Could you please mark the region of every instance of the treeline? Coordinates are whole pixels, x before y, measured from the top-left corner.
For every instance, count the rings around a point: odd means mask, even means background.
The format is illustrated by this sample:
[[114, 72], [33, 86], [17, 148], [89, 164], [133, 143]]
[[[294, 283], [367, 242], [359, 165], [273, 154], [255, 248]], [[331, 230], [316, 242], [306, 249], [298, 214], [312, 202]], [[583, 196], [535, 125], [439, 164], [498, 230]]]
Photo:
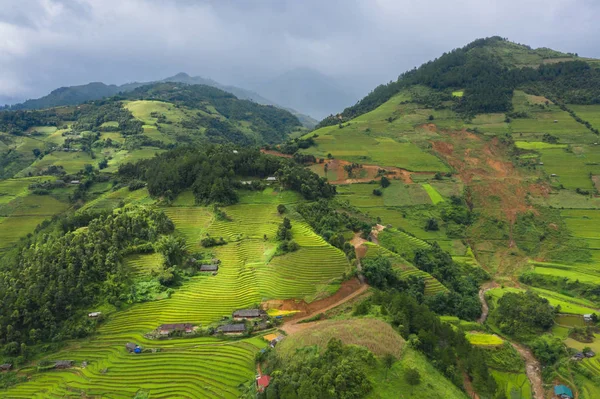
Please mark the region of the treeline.
[[63, 110], [62, 109], [60, 114], [57, 110], [52, 109], [48, 110], [22, 111], [0, 111], [0, 131], [16, 135], [20, 135], [21, 134], [30, 128], [36, 126], [58, 126], [66, 119], [72, 117], [72, 113], [68, 113]]
[[572, 61], [541, 65], [538, 69], [528, 67], [516, 69], [513, 65], [507, 66], [502, 59], [486, 48], [504, 40], [498, 36], [484, 39], [478, 39], [462, 48], [456, 49], [401, 75], [397, 80], [378, 87], [355, 105], [345, 109], [340, 117], [332, 115], [320, 122], [317, 127], [329, 126], [343, 122], [375, 109], [403, 89], [413, 85], [425, 85], [436, 90], [450, 92], [454, 89], [464, 89], [464, 97], [455, 98], [455, 109], [467, 117], [480, 113], [509, 112], [512, 108], [511, 100], [514, 89], [520, 87], [560, 99], [566, 103], [585, 104], [600, 104], [600, 69], [591, 68], [585, 61]]
[[[268, 105], [261, 105], [251, 101], [238, 99], [234, 95], [213, 87], [204, 85], [189, 85], [181, 83], [167, 82], [169, 83], [158, 83], [140, 87], [130, 92], [122, 94], [121, 98], [130, 99], [142, 99], [166, 101], [192, 108], [203, 109], [210, 114], [209, 104], [230, 121], [242, 121], [251, 123], [249, 128], [258, 134], [267, 143], [276, 143], [284, 141], [289, 133], [301, 126], [299, 119], [288, 111]], [[233, 130], [233, 126], [229, 126], [227, 130]], [[234, 129], [243, 134], [239, 129]]]
[[93, 322], [83, 316], [87, 307], [105, 302], [118, 306], [124, 301], [128, 291], [128, 276], [121, 259], [122, 253], [131, 246], [138, 246], [156, 241], [161, 235], [171, 233], [174, 227], [169, 218], [161, 211], [138, 207], [117, 209], [111, 214], [96, 216], [76, 216], [54, 224], [54, 231], [50, 228], [39, 233], [17, 250], [4, 256], [0, 267], [0, 345], [5, 356], [25, 356], [26, 345], [85, 336], [93, 329]]
[[151, 159], [143, 160], [135, 164], [128, 163], [119, 167], [119, 174], [124, 180], [133, 182], [141, 180], [147, 182], [149, 194], [171, 201], [183, 190], [190, 189], [194, 192], [197, 203], [202, 204], [215, 203], [225, 205], [236, 203], [238, 199], [236, 189], [252, 188], [252, 185], [241, 185], [240, 179], [263, 179], [269, 176], [275, 176], [283, 187], [299, 192], [307, 199], [330, 198], [335, 194], [335, 187], [328, 184], [326, 180], [289, 160], [263, 154], [258, 149], [240, 148], [230, 145], [209, 145], [202, 147], [181, 147], [161, 154]]

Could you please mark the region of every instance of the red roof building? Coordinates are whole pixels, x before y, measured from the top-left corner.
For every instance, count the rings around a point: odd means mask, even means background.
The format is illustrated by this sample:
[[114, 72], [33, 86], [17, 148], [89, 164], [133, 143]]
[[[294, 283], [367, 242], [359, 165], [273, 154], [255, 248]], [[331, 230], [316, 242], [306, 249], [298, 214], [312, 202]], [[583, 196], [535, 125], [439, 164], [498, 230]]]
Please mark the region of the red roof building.
[[271, 377], [267, 375], [262, 375], [258, 377], [257, 376], [256, 382], [257, 386], [257, 390], [262, 393], [269, 385]]

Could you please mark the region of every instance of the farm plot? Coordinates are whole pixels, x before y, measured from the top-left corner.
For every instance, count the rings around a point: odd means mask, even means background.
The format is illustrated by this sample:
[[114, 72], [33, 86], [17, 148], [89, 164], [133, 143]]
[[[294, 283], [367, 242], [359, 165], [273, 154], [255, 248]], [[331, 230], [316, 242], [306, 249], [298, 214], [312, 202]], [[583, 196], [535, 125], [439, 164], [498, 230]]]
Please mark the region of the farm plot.
[[476, 346], [487, 347], [494, 347], [502, 345], [504, 342], [504, 340], [498, 336], [494, 334], [489, 334], [474, 332], [467, 332], [466, 335], [467, 340], [472, 344]]
[[422, 184], [422, 186], [430, 197], [432, 203], [435, 205], [439, 203], [444, 201], [444, 199], [440, 194], [434, 187], [429, 184], [425, 183], [427, 184]]
[[586, 145], [573, 146], [571, 152], [564, 149], [543, 149], [539, 150], [544, 166], [544, 170], [550, 175], [554, 174], [557, 177], [551, 177], [562, 184], [565, 188], [574, 189], [578, 188], [588, 190], [593, 190], [593, 182], [589, 175], [596, 175], [600, 174], [600, 146]]
[[326, 135], [320, 135], [315, 140], [317, 146], [302, 151], [323, 158], [330, 154], [335, 157], [353, 162], [374, 164], [382, 166], [394, 166], [413, 171], [445, 172], [449, 169], [436, 157], [426, 152], [414, 144], [410, 143], [402, 143], [387, 137], [375, 137], [367, 135], [362, 132], [345, 132], [342, 128], [342, 132], [333, 131], [336, 134]]

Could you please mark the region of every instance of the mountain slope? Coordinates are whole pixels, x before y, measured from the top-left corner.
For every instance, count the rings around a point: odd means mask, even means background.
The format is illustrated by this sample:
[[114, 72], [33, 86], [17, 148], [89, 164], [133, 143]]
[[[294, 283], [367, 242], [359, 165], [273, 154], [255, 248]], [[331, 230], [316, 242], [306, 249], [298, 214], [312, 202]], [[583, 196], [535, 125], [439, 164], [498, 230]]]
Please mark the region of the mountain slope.
[[109, 170], [116, 169], [121, 163], [141, 157], [152, 157], [155, 151], [167, 149], [179, 144], [232, 142], [243, 145], [256, 145], [282, 142], [293, 132], [302, 129], [299, 120], [286, 110], [249, 101], [237, 99], [234, 95], [210, 86], [165, 82], [143, 86], [109, 99], [86, 103], [76, 107], [62, 107], [28, 111], [0, 111], [0, 177], [26, 176], [43, 174], [51, 168], [58, 173], [76, 173], [87, 164], [94, 165], [105, 159]]
[[[57, 88], [47, 95], [37, 99], [31, 99], [19, 104], [12, 105], [9, 109], [14, 110], [26, 110], [41, 109], [62, 106], [77, 105], [88, 101], [100, 99], [131, 91], [139, 87], [151, 84], [152, 82], [141, 83], [137, 82], [128, 83], [121, 85], [109, 85], [99, 82], [94, 82], [84, 85]], [[192, 85], [204, 85], [218, 88], [222, 90], [233, 94], [241, 100], [250, 100], [262, 105], [272, 105], [281, 109], [282, 107], [271, 101], [252, 91], [233, 86], [223, 85], [213, 80], [200, 77], [192, 77], [184, 73], [180, 73], [171, 77], [165, 78], [160, 82], [175, 82], [184, 83]], [[297, 116], [305, 127], [312, 128], [317, 124], [317, 121], [308, 116], [297, 112], [291, 109], [285, 109]]]
[[[385, 85], [380, 85], [355, 105], [347, 108], [337, 117], [330, 117], [321, 122], [320, 126], [332, 125], [353, 118], [377, 108], [403, 89], [415, 85], [424, 85], [436, 90], [433, 96], [423, 100], [435, 105], [445, 101], [457, 101], [456, 110], [464, 114], [473, 115], [480, 112], [504, 112], [512, 110], [511, 101], [513, 89], [522, 86], [534, 86], [541, 82], [541, 87], [546, 93], [556, 85], [561, 86], [559, 90], [563, 101], [583, 104], [600, 102], [600, 72], [598, 60], [583, 59], [573, 54], [566, 54], [544, 48], [535, 50], [523, 45], [519, 45], [498, 37], [475, 40], [466, 46], [444, 54], [437, 59], [424, 64], [418, 68], [401, 74], [398, 80]], [[452, 95], [455, 91], [460, 93], [460, 98]]]

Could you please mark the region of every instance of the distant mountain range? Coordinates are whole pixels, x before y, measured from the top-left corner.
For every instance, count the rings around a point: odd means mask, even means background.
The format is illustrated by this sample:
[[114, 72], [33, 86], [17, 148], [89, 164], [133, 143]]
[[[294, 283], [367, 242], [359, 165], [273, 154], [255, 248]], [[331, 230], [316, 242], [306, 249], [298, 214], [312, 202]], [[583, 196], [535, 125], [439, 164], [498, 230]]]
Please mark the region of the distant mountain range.
[[252, 88], [266, 97], [283, 106], [298, 110], [320, 120], [331, 114], [334, 114], [354, 104], [358, 99], [334, 79], [317, 71], [307, 68], [298, 68], [287, 72], [275, 78], [261, 83]]
[[[316, 71], [304, 68], [290, 71], [275, 78], [261, 83], [255, 86], [254, 91], [234, 86], [222, 84], [211, 79], [180, 73], [162, 80], [160, 82], [176, 82], [190, 84], [200, 84], [218, 88], [233, 94], [240, 99], [250, 100], [263, 105], [270, 105], [285, 109], [296, 115], [305, 127], [312, 128], [317, 124], [316, 118], [321, 119], [346, 107], [353, 104], [355, 100], [330, 78]], [[30, 99], [19, 104], [11, 105], [10, 110], [39, 109], [61, 106], [76, 105], [87, 101], [99, 99], [130, 91], [153, 82], [134, 82], [121, 85], [110, 85], [100, 82], [93, 82], [84, 85], [61, 87], [38, 99]]]

